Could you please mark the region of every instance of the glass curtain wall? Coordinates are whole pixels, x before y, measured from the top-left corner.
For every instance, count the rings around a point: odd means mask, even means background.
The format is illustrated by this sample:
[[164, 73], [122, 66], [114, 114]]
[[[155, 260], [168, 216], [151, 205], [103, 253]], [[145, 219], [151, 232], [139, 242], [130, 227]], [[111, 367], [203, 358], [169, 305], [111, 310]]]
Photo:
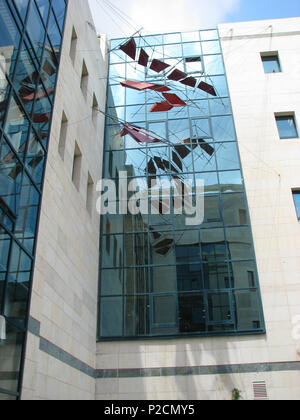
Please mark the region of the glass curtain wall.
[[20, 398], [21, 376], [29, 309], [29, 303], [34, 260], [36, 235], [46, 159], [51, 119], [67, 3], [65, 0], [0, 0], [0, 320], [1, 324], [0, 349], [0, 400]]
[[[216, 29], [186, 33], [175, 33], [135, 38], [137, 52], [135, 61], [118, 48], [129, 40], [121, 39], [111, 40], [108, 101], [107, 105], [104, 177], [115, 181], [116, 191], [126, 171], [127, 183], [136, 177], [141, 185], [163, 186], [166, 181], [184, 183], [187, 179], [195, 188], [197, 180], [204, 179], [204, 220], [201, 225], [186, 226], [184, 214], [177, 214], [176, 200], [182, 198], [174, 186], [171, 190], [171, 198], [168, 203], [170, 212], [165, 212], [160, 201], [158, 214], [134, 215], [107, 214], [102, 216], [101, 268], [100, 273], [99, 340], [149, 338], [264, 333], [264, 323], [251, 230], [234, 124], [219, 37]], [[125, 80], [138, 81], [167, 86], [172, 94], [176, 94], [188, 106], [175, 107], [165, 112], [150, 112], [152, 106], [165, 100], [161, 92], [148, 89], [142, 91], [123, 87], [120, 83]], [[161, 142], [140, 144], [129, 135], [121, 135], [124, 121], [159, 136]], [[195, 87], [185, 85], [168, 77], [176, 69], [197, 80]], [[158, 73], [149, 68], [153, 58], [170, 65], [167, 69]], [[147, 68], [138, 63], [140, 48], [150, 57]], [[197, 88], [199, 82], [205, 82], [214, 88], [216, 96]], [[154, 191], [149, 192], [149, 202]]]

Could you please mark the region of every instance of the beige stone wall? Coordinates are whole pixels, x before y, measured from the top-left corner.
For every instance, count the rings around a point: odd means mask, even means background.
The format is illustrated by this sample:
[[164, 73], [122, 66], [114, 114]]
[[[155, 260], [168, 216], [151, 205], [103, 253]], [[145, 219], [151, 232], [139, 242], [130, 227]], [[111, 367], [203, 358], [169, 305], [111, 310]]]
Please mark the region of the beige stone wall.
[[[300, 362], [300, 343], [293, 338], [293, 316], [300, 314], [300, 226], [296, 215], [291, 192], [292, 188], [300, 187], [299, 175], [300, 165], [300, 139], [280, 140], [274, 117], [275, 112], [294, 112], [299, 125], [300, 118], [299, 74], [300, 70], [300, 18], [287, 20], [255, 22], [223, 25], [219, 27], [221, 37], [236, 128], [250, 211], [267, 331], [267, 335], [255, 336], [148, 341], [113, 343], [97, 343], [97, 369], [118, 369], [117, 377], [97, 380], [96, 399], [170, 399], [174, 400], [187, 399], [231, 399], [231, 393], [234, 388], [241, 390], [243, 399], [254, 400], [253, 381], [265, 381], [270, 399], [300, 399], [300, 371], [286, 371], [293, 364], [285, 363], [282, 372], [276, 362]], [[151, 369], [163, 368], [238, 365], [245, 369], [252, 363], [258, 364], [253, 373], [245, 373], [206, 375], [183, 375], [151, 376]], [[283, 72], [276, 74], [265, 74], [259, 53], [278, 50]], [[125, 369], [141, 369], [147, 377], [122, 378]], [[267, 368], [274, 371], [264, 372]]]
[[[294, 112], [298, 125], [300, 117], [299, 75], [300, 67], [300, 52], [298, 46], [300, 41], [299, 18], [279, 20], [220, 25], [220, 29], [228, 81], [229, 85], [248, 200], [267, 328], [266, 344], [272, 355], [272, 360], [300, 360], [298, 351], [300, 343], [292, 338], [294, 316], [300, 315], [300, 249], [299, 245], [300, 231], [292, 195], [292, 188], [299, 188], [300, 152], [300, 138], [284, 140], [279, 138], [275, 117], [275, 113]], [[278, 53], [282, 69], [281, 73], [264, 74], [261, 53], [269, 51]]]
[[[106, 41], [104, 36], [100, 40], [92, 26], [93, 21], [85, 0], [70, 0], [63, 45], [51, 134], [39, 230], [30, 316], [40, 323], [39, 337], [29, 333], [26, 355], [22, 399], [94, 399], [95, 391], [95, 382], [92, 377], [65, 363], [41, 349], [41, 338], [71, 358], [91, 368], [95, 367], [99, 246], [99, 217], [96, 211], [96, 185], [102, 174], [104, 117], [98, 112], [92, 112], [94, 94], [100, 109], [105, 109], [106, 95]], [[72, 179], [75, 143], [82, 154], [81, 161], [80, 174], [75, 185]], [[59, 149], [62, 115], [64, 111], [67, 121], [65, 151], [62, 158]], [[73, 25], [78, 36], [74, 64], [70, 56], [70, 50]], [[81, 90], [81, 79], [83, 59], [89, 74], [85, 96]], [[88, 177], [94, 182], [94, 190], [90, 208], [87, 204]]]

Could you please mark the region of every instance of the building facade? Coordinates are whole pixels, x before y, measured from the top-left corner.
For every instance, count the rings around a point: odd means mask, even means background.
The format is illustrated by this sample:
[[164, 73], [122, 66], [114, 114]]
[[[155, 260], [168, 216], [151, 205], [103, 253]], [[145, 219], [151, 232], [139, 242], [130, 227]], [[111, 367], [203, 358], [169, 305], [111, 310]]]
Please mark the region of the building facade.
[[[231, 399], [233, 390], [238, 389], [244, 399], [300, 399], [300, 355], [299, 326], [300, 302], [298, 229], [300, 215], [298, 170], [300, 166], [298, 128], [299, 114], [299, 18], [220, 25], [217, 29], [135, 37], [136, 56], [130, 57], [120, 49], [129, 39], [111, 40], [109, 47], [105, 36], [98, 37], [86, 0], [32, 0], [25, 2], [1, 0], [0, 75], [0, 196], [0, 268], [0, 399], [175, 400]], [[154, 187], [147, 198], [149, 214], [134, 213], [99, 216], [97, 202], [101, 192], [96, 183], [102, 178], [112, 181], [117, 190]], [[187, 225], [188, 206], [181, 212], [183, 186], [190, 183], [189, 199], [194, 206], [197, 180], [204, 180], [204, 223]], [[124, 80], [163, 86], [169, 90], [136, 90], [124, 85]], [[186, 103], [161, 112], [149, 112], [168, 97]], [[140, 143], [128, 133], [133, 126], [159, 141]], [[157, 198], [157, 190], [170, 186], [171, 196]], [[161, 71], [151, 70], [154, 60], [169, 66]], [[125, 207], [119, 194], [116, 209]], [[177, 80], [168, 77], [177, 70]]]

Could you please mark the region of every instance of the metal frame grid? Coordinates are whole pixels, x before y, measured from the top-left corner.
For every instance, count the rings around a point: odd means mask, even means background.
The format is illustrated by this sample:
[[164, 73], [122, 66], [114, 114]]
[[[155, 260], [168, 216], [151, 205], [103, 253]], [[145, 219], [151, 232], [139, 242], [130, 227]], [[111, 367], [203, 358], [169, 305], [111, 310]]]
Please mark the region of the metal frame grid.
[[[179, 338], [191, 336], [233, 335], [248, 334], [265, 334], [265, 327], [249, 214], [230, 100], [221, 46], [218, 31], [214, 29], [189, 33], [176, 33], [136, 38], [136, 42], [139, 47], [148, 47], [151, 39], [153, 44], [153, 59], [156, 51], [160, 51], [162, 60], [170, 58], [165, 51], [174, 46], [181, 48], [181, 53], [174, 57], [179, 63], [185, 60], [185, 46], [191, 45], [191, 40], [197, 38], [197, 48], [201, 46], [200, 56], [202, 64], [200, 77], [210, 83], [216, 83], [220, 86], [218, 98], [208, 98], [207, 94], [197, 95], [196, 103], [204, 106], [199, 106], [196, 114], [190, 106], [177, 115], [165, 113], [154, 117], [145, 109], [156, 100], [149, 98], [147, 93], [140, 93], [135, 111], [143, 108], [142, 118], [135, 116], [128, 121], [127, 109], [133, 107], [130, 90], [118, 86], [119, 81], [133, 78], [158, 83], [166, 84], [168, 81], [164, 75], [158, 79], [139, 69], [136, 63], [117, 49], [125, 40], [119, 39], [111, 41], [109, 87], [107, 95], [107, 114], [116, 116], [121, 119], [151, 131], [153, 124], [164, 124], [166, 138], [169, 144], [163, 146], [149, 145], [142, 146], [146, 162], [156, 151], [165, 149], [165, 159], [170, 159], [172, 149], [173, 133], [170, 133], [169, 127], [172, 122], [187, 119], [191, 137], [193, 133], [193, 122], [197, 120], [208, 120], [209, 133], [201, 137], [217, 149], [227, 145], [236, 146], [237, 154], [235, 158], [237, 166], [231, 169], [220, 168], [217, 157], [214, 169], [197, 171], [195, 152], [192, 150], [192, 165], [184, 172], [184, 176], [191, 176], [195, 185], [196, 177], [208, 175], [216, 176], [217, 190], [206, 196], [217, 199], [220, 215], [220, 219], [184, 231], [177, 226], [172, 211], [167, 223], [150, 230], [152, 216], [145, 217], [145, 224], [127, 233], [125, 226], [125, 217], [120, 225], [111, 219], [112, 232], [106, 232], [106, 222], [110, 216], [102, 216], [101, 231], [100, 258], [101, 262], [100, 271], [98, 335], [99, 341], [129, 340], [168, 338]], [[154, 296], [173, 296], [178, 314], [178, 296], [185, 295], [204, 296], [205, 310], [209, 314], [207, 295], [216, 293], [228, 294], [231, 316], [230, 322], [234, 327], [219, 332], [195, 331], [187, 333], [182, 332], [172, 333], [162, 331], [169, 325], [161, 325], [161, 332], [151, 333], [151, 327], [155, 326], [154, 319]], [[224, 232], [224, 240], [227, 258], [216, 263], [226, 265], [230, 287], [208, 290], [201, 288], [185, 291], [178, 290], [156, 293], [151, 282], [151, 269], [171, 268], [175, 270], [186, 264], [195, 266], [206, 263], [201, 250], [201, 239], [205, 232], [221, 228]], [[171, 264], [151, 265], [151, 235], [156, 232], [176, 236], [181, 232], [186, 233], [195, 231], [199, 238], [199, 262], [178, 262], [174, 253], [174, 262]], [[234, 312], [234, 294], [239, 292], [256, 293], [260, 320], [260, 325], [253, 329], [237, 330]], [[110, 171], [112, 156], [117, 163], [127, 159], [131, 153], [141, 154], [141, 149], [130, 140], [125, 139], [124, 146], [115, 147], [111, 140], [111, 128], [120, 129], [108, 116], [106, 122], [106, 134], [103, 178], [118, 179]], [[126, 334], [125, 299], [144, 299], [144, 306], [149, 307], [148, 320], [151, 326], [145, 328], [146, 334]], [[243, 229], [248, 231], [251, 244], [248, 259], [233, 259], [229, 253], [229, 240], [226, 236], [230, 229]], [[111, 305], [117, 308], [117, 302], [122, 302], [120, 314], [123, 318], [122, 333], [104, 335], [101, 316], [104, 310], [103, 302], [107, 299], [111, 299]], [[230, 196], [242, 197], [247, 214], [247, 221], [242, 226], [225, 222], [224, 206], [223, 199]], [[145, 264], [126, 265], [126, 240], [131, 237], [134, 243], [136, 237], [142, 235], [146, 237]], [[255, 280], [252, 286], [246, 289], [233, 287], [232, 281], [232, 264], [251, 262]], [[147, 289], [140, 293], [126, 294], [125, 285], [125, 273], [136, 269], [146, 271]], [[233, 137], [229, 139], [219, 138], [214, 129], [214, 119], [226, 117], [232, 119]], [[121, 270], [121, 293], [103, 293], [103, 285], [110, 283], [113, 270]], [[241, 181], [237, 192], [222, 189], [221, 176], [237, 173]], [[117, 259], [109, 266], [105, 249], [108, 244], [113, 249], [113, 243], [123, 243], [122, 259]], [[207, 73], [205, 65], [206, 57], [212, 58], [217, 55], [222, 63], [222, 71]], [[203, 46], [213, 41], [218, 54], [207, 54], [207, 50], [203, 51]], [[111, 78], [111, 72], [115, 65], [126, 70], [119, 76]], [[149, 174], [143, 175], [143, 168], [138, 168], [135, 178], [146, 179]], [[169, 40], [177, 36], [178, 43], [166, 46], [165, 40]], [[217, 111], [213, 104], [221, 103], [225, 112]], [[193, 89], [186, 87], [186, 98]], [[204, 285], [203, 269], [200, 274], [202, 279], [200, 284]], [[171, 170], [164, 175], [160, 174], [161, 177], [171, 176]], [[132, 69], [137, 69], [135, 78]], [[119, 232], [116, 226], [122, 226]], [[129, 96], [130, 104], [126, 102]], [[214, 325], [218, 328], [218, 321]]]

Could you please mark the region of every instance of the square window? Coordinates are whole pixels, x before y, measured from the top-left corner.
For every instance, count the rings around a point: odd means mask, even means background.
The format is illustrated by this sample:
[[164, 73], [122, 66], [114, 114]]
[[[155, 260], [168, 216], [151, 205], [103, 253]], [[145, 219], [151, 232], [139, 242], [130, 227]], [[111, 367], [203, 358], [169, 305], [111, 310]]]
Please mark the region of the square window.
[[279, 133], [281, 139], [298, 138], [298, 134], [296, 126], [295, 117], [292, 115], [287, 115], [283, 116], [275, 116], [278, 129]]
[[294, 201], [295, 206], [299, 222], [300, 220], [300, 190], [296, 190], [298, 191], [293, 191], [293, 195]]
[[264, 68], [265, 73], [278, 73], [282, 71], [280, 65], [278, 53], [262, 53], [261, 56]]

